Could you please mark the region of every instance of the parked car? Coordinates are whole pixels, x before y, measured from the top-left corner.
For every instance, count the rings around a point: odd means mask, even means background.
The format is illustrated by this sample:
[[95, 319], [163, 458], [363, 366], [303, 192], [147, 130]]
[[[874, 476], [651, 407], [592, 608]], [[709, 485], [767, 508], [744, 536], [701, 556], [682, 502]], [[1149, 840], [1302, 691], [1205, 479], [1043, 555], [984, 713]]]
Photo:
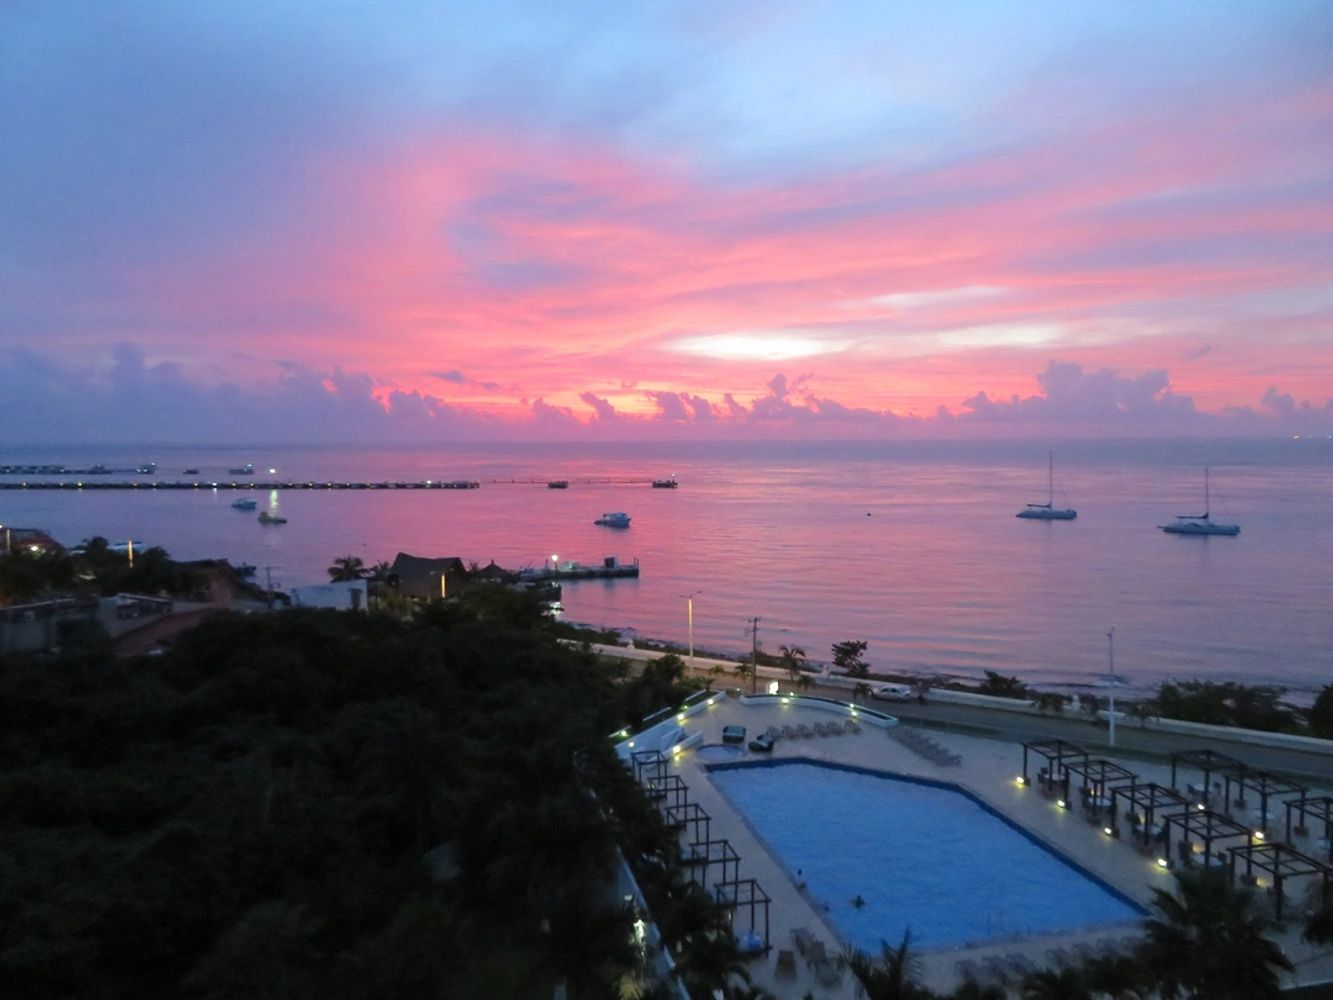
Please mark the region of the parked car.
[[751, 751], [760, 752], [771, 752], [774, 747], [774, 741], [772, 737], [765, 733], [758, 736], [749, 742], [748, 746]]
[[723, 727], [722, 734], [722, 739], [724, 743], [743, 743], [746, 736], [746, 727], [737, 725], [728, 725]]
[[906, 702], [911, 701], [914, 695], [911, 687], [904, 684], [889, 683], [874, 686], [871, 691], [871, 696], [876, 699], [889, 701]]

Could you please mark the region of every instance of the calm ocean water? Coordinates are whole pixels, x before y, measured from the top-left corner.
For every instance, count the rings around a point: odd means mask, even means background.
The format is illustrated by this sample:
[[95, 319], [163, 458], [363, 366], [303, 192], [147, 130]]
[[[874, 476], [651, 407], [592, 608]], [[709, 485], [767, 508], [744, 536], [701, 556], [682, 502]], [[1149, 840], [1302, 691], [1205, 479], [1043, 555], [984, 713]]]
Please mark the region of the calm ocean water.
[[[323, 581], [333, 558], [351, 553], [372, 564], [402, 551], [521, 567], [559, 560], [640, 559], [641, 579], [565, 585], [567, 618], [685, 642], [687, 594], [695, 590], [695, 646], [728, 652], [748, 651], [747, 618], [758, 616], [762, 647], [796, 644], [823, 660], [835, 640], [866, 639], [874, 669], [977, 678], [987, 668], [1062, 688], [1093, 683], [1108, 664], [1107, 628], [1115, 627], [1115, 666], [1140, 691], [1167, 679], [1192, 677], [1283, 684], [1304, 695], [1333, 680], [1333, 441], [1080, 442], [1056, 444], [1056, 502], [1079, 509], [1074, 522], [1040, 524], [1013, 517], [1025, 502], [1045, 500], [1047, 444], [1018, 443], [459, 445], [433, 451], [369, 449], [6, 449], [0, 463], [46, 462], [119, 468], [156, 460], [161, 480], [197, 466], [206, 480], [247, 462], [289, 479], [477, 479], [484, 485], [474, 492], [285, 492], [256, 498], [290, 518], [282, 527], [265, 527], [229, 506], [238, 493], [0, 492], [0, 524], [44, 527], [69, 544], [94, 534], [161, 545], [179, 558], [222, 557], [267, 568], [283, 587]], [[1213, 516], [1242, 524], [1238, 538], [1190, 538], [1165, 535], [1155, 526], [1203, 507], [1202, 465], [1212, 466]], [[655, 478], [675, 473], [681, 488], [579, 483], [584, 478]], [[632, 515], [630, 530], [594, 527], [594, 517], [614, 509]], [[571, 480], [568, 491], [500, 481], [525, 478]]]

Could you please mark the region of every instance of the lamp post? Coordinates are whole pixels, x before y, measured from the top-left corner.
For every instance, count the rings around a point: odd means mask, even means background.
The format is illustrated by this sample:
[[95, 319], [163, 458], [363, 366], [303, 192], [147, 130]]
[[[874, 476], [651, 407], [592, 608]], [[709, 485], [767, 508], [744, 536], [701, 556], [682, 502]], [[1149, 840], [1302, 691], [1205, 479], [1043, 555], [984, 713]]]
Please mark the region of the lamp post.
[[1109, 689], [1108, 698], [1108, 742], [1111, 747], [1115, 747], [1115, 733], [1116, 717], [1115, 688], [1125, 686], [1125, 679], [1115, 674], [1114, 651], [1114, 627], [1107, 631], [1108, 645], [1108, 672], [1103, 678], [1104, 686]]
[[692, 666], [694, 659], [693, 624], [693, 597], [701, 593], [701, 589], [685, 594], [679, 595], [687, 600], [688, 641], [688, 655]]

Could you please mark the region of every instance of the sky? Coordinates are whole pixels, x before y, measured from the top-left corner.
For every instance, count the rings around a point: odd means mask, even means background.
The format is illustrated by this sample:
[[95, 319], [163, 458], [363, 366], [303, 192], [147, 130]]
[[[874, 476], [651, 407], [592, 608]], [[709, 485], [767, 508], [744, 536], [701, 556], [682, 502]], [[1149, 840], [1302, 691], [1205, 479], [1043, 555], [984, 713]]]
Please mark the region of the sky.
[[808, 2], [468, 2], [7, 0], [0, 17], [0, 443], [557, 439], [1333, 434], [1333, 6], [1320, 2]]

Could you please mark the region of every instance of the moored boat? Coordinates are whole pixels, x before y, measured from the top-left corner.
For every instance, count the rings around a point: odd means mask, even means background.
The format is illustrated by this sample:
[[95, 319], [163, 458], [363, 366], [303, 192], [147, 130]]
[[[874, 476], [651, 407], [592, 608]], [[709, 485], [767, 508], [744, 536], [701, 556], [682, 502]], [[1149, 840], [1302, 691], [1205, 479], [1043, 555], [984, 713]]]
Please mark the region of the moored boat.
[[231, 506], [235, 509], [245, 511], [255, 510], [257, 506], [257, 501], [252, 498], [245, 497], [232, 501]]
[[669, 478], [663, 479], [654, 479], [651, 486], [656, 489], [674, 489], [678, 487], [678, 483], [673, 473]]
[[281, 515], [263, 511], [258, 516], [258, 521], [262, 524], [286, 524], [288, 519]]
[[1205, 494], [1205, 509], [1201, 515], [1177, 515], [1175, 522], [1158, 526], [1165, 533], [1196, 536], [1234, 536], [1240, 534], [1240, 527], [1234, 524], [1211, 521], [1210, 512], [1210, 498], [1209, 469], [1205, 466], [1204, 472]]
[[1045, 504], [1033, 503], [1027, 504], [1023, 510], [1017, 513], [1016, 517], [1026, 519], [1051, 520], [1072, 520], [1077, 518], [1077, 510], [1070, 508], [1053, 508], [1053, 452], [1048, 457], [1048, 500]]
[[629, 528], [631, 519], [629, 515], [623, 512], [607, 512], [593, 522], [594, 524], [614, 528]]
[[552, 480], [547, 483], [548, 489], [567, 489], [569, 485], [568, 480]]

